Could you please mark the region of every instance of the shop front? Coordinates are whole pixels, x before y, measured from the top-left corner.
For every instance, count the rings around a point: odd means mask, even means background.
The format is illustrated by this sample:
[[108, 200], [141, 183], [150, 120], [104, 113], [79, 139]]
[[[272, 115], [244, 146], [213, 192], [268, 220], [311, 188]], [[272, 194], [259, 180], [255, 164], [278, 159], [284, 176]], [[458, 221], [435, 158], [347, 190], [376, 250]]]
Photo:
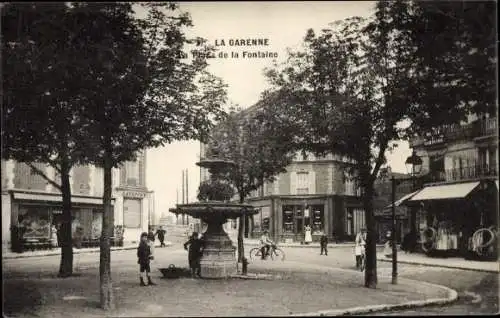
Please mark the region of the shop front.
[[[10, 220], [11, 248], [15, 251], [22, 251], [26, 249], [45, 249], [60, 247], [60, 240], [59, 231], [62, 220], [62, 196], [55, 194], [39, 193], [28, 191], [10, 191]], [[102, 198], [74, 195], [72, 198], [72, 232], [74, 235], [78, 229], [82, 235], [82, 247], [90, 246], [89, 242], [98, 242], [102, 229], [102, 219], [103, 215]]]
[[272, 196], [258, 200], [250, 200], [250, 204], [259, 209], [259, 213], [254, 215], [251, 230], [251, 237], [259, 238], [266, 229], [274, 241], [281, 242], [304, 242], [306, 227], [311, 229], [312, 242], [318, 242], [322, 235], [327, 235], [331, 243], [335, 241], [354, 240], [355, 234], [365, 225], [364, 212], [359, 201], [351, 197], [332, 195], [327, 196], [303, 195], [288, 196]]
[[421, 233], [424, 251], [430, 254], [446, 256], [459, 255], [468, 258], [472, 257], [479, 246], [488, 245], [485, 250], [480, 252], [480, 256], [496, 258], [496, 244], [483, 244], [482, 239], [478, 242], [476, 232], [488, 232], [496, 241], [496, 234], [489, 231], [497, 232], [498, 222], [498, 191], [493, 181], [484, 180], [480, 181], [438, 185], [425, 187], [409, 200], [409, 203], [419, 203], [424, 212], [425, 222], [425, 227]]

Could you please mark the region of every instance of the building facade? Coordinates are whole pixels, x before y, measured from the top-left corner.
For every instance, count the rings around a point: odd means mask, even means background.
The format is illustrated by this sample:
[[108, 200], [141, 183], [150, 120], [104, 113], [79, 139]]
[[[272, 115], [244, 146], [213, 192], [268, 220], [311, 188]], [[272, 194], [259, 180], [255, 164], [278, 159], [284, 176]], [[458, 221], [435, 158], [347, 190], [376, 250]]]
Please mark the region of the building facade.
[[497, 118], [488, 116], [470, 116], [467, 122], [457, 125], [444, 126], [441, 130], [436, 133], [414, 138], [410, 141], [410, 145], [423, 160], [422, 174], [424, 175], [423, 188], [407, 201], [408, 205], [418, 206], [420, 211], [418, 224], [422, 224], [421, 229], [431, 227], [437, 231], [436, 246], [437, 250], [461, 252], [465, 254], [470, 247], [472, 234], [479, 229], [491, 227], [498, 228], [498, 127]]
[[[43, 242], [53, 237], [55, 228], [60, 221], [62, 213], [62, 197], [58, 189], [37, 174], [26, 164], [10, 160], [2, 161], [2, 250], [10, 249], [12, 239], [12, 230], [21, 226], [26, 229], [23, 236], [24, 240]], [[138, 241], [141, 232], [148, 230], [148, 226], [156, 217], [154, 213], [154, 195], [146, 186], [146, 152], [138, 155], [137, 161], [127, 162], [118, 169], [112, 169], [112, 202], [114, 211], [113, 222], [116, 231], [123, 229], [123, 239], [125, 243]], [[92, 165], [75, 166], [70, 173], [70, 180], [72, 195], [72, 204], [73, 228], [80, 226], [83, 230], [83, 240], [96, 243], [101, 235], [103, 211], [102, 199], [103, 191], [103, 169]], [[50, 178], [58, 183], [61, 183], [54, 168], [35, 162], [36, 167], [44, 172]]]
[[304, 230], [307, 225], [311, 227], [313, 241], [319, 241], [321, 235], [326, 235], [332, 240], [340, 241], [353, 240], [357, 232], [366, 225], [364, 211], [360, 197], [360, 191], [355, 182], [348, 177], [342, 168], [349, 161], [338, 156], [317, 157], [311, 154], [306, 155], [296, 154], [296, 160], [286, 168], [287, 172], [279, 174], [274, 182], [265, 184], [248, 198], [248, 202], [259, 209], [259, 213], [254, 216], [250, 231], [253, 237], [259, 237], [264, 230], [268, 230], [271, 237], [280, 242], [303, 242], [305, 234]]
[[[252, 217], [249, 227], [250, 237], [259, 238], [263, 231], [267, 230], [272, 238], [279, 242], [302, 242], [304, 238], [304, 229], [308, 224], [312, 230], [313, 241], [318, 241], [323, 234], [327, 235], [333, 241], [353, 240], [357, 232], [366, 225], [364, 211], [360, 197], [360, 191], [355, 182], [348, 177], [342, 167], [350, 162], [345, 158], [331, 155], [324, 157], [317, 157], [312, 154], [304, 156], [298, 152], [295, 160], [286, 168], [286, 172], [279, 174], [274, 182], [266, 183], [259, 189], [253, 192], [245, 201], [259, 209], [259, 213]], [[234, 233], [237, 227], [237, 220], [227, 222], [226, 227], [227, 232]], [[201, 181], [209, 179], [209, 173], [206, 169], [200, 168]], [[201, 157], [204, 158], [204, 146], [201, 145]]]

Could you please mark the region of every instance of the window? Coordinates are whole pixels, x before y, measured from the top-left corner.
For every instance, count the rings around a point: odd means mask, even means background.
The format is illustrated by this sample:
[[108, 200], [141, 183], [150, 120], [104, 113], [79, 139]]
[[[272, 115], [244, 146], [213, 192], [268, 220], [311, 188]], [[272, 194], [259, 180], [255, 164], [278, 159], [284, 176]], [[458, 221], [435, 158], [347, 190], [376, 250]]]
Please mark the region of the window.
[[131, 228], [140, 228], [141, 226], [142, 213], [141, 200], [135, 199], [124, 199], [123, 208], [123, 221], [124, 227]]
[[311, 219], [312, 226], [312, 230], [313, 234], [323, 234], [324, 232], [324, 206], [322, 205], [313, 205], [312, 207], [311, 205], [312, 217], [312, 221]]
[[127, 184], [132, 185], [138, 185], [139, 183], [139, 161], [128, 161], [125, 163], [125, 167]]
[[301, 171], [302, 172], [297, 172], [297, 194], [308, 194], [309, 192], [309, 174], [310, 173]]
[[351, 208], [348, 208], [346, 212], [345, 227], [345, 231], [347, 235], [353, 235], [353, 212]]
[[261, 212], [262, 223], [261, 226], [262, 230], [265, 230], [269, 231], [270, 227], [270, 207], [268, 206], [264, 207], [262, 207]]
[[361, 229], [366, 227], [365, 216], [364, 210], [355, 208], [352, 213], [353, 217], [353, 222], [354, 234], [359, 233]]
[[283, 232], [286, 233], [293, 233], [294, 229], [293, 222], [293, 206], [283, 206]]
[[103, 211], [104, 210], [94, 209], [92, 213], [93, 218], [92, 221], [91, 234], [91, 238], [94, 239], [100, 238], [102, 231]]

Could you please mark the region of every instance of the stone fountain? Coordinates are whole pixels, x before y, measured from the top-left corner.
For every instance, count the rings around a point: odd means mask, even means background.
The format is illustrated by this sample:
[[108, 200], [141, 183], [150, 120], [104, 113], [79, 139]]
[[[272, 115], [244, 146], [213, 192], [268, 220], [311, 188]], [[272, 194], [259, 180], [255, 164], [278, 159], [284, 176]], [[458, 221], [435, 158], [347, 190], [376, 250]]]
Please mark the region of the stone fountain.
[[[233, 245], [228, 235], [224, 230], [223, 225], [230, 219], [235, 219], [245, 215], [251, 215], [259, 212], [252, 205], [232, 203], [219, 197], [214, 194], [208, 201], [185, 204], [177, 204], [175, 209], [169, 209], [169, 211], [177, 214], [185, 214], [195, 218], [200, 219], [207, 224], [207, 228], [203, 235], [205, 242], [204, 252], [200, 262], [201, 266], [201, 276], [204, 278], [211, 278], [215, 279], [228, 278], [236, 274], [237, 270], [236, 249]], [[216, 175], [226, 169], [235, 168], [234, 162], [217, 159], [205, 159], [195, 164], [203, 168], [207, 168], [211, 174], [211, 182], [216, 182]]]

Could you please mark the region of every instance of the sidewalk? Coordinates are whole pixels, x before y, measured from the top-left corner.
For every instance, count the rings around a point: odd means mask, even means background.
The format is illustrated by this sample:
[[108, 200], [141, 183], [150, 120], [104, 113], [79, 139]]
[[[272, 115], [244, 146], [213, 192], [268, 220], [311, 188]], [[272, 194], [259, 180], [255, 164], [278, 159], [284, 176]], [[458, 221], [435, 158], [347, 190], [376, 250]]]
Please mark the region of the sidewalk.
[[[106, 313], [97, 308], [99, 301], [99, 290], [96, 278], [96, 266], [83, 270], [82, 275], [69, 279], [50, 278], [34, 273], [30, 277], [6, 279], [3, 284], [7, 296], [4, 303], [4, 312], [8, 315], [16, 314], [22, 316], [35, 313], [40, 317], [66, 317], [75, 315], [81, 317], [96, 317], [111, 316], [115, 317], [188, 316], [208, 317], [213, 316], [255, 316], [322, 315], [359, 313], [433, 304], [444, 304], [454, 301], [457, 296], [456, 292], [442, 286], [401, 279], [398, 285], [389, 284], [390, 279], [380, 279], [376, 290], [363, 287], [363, 273], [350, 270], [341, 270], [320, 266], [312, 266], [308, 263], [284, 262], [274, 263], [270, 262], [252, 266], [252, 273], [268, 274], [262, 279], [201, 280], [197, 279], [156, 279], [157, 286], [140, 287], [138, 283], [136, 267], [118, 266], [113, 272], [113, 286], [117, 309]], [[32, 307], [26, 308], [26, 303], [17, 302], [18, 297], [31, 298]], [[172, 261], [177, 266], [185, 266], [185, 259]], [[29, 285], [30, 289], [22, 288]]]
[[[61, 251], [60, 248], [55, 248], [51, 250], [26, 251], [22, 253], [15, 253], [10, 251], [2, 252], [2, 259], [15, 259], [22, 258], [37, 257], [52, 256], [61, 255]], [[85, 248], [79, 249], [73, 248], [73, 254], [92, 253], [99, 253], [100, 250], [99, 246], [95, 248]], [[111, 247], [111, 251], [116, 251], [125, 250], [136, 249], [138, 245], [134, 244], [135, 245], [126, 245], [122, 247]], [[164, 242], [167, 247], [173, 244], [170, 242]], [[160, 243], [156, 243], [154, 247], [160, 247]]]
[[[281, 243], [281, 242], [276, 245], [283, 247], [289, 247], [310, 248], [315, 248], [319, 249], [320, 248], [320, 244], [316, 242], [313, 242], [309, 244], [301, 244], [300, 242], [286, 243]], [[340, 243], [328, 243], [328, 248], [336, 248], [340, 247], [343, 248], [350, 247], [354, 248], [355, 245], [354, 242], [344, 242]], [[260, 243], [259, 239], [245, 239], [244, 242], [247, 245], [252, 246], [256, 246], [260, 245]], [[381, 244], [377, 244], [377, 247], [382, 247], [385, 245]]]
[[[464, 258], [456, 257], [443, 258], [431, 257], [421, 254], [414, 253], [408, 254], [398, 250], [397, 259], [398, 263], [405, 264], [419, 265], [439, 267], [467, 270], [498, 273], [500, 272], [499, 262], [489, 261], [483, 261], [465, 260]], [[387, 258], [382, 255], [378, 255], [377, 261], [392, 262], [392, 258]]]

